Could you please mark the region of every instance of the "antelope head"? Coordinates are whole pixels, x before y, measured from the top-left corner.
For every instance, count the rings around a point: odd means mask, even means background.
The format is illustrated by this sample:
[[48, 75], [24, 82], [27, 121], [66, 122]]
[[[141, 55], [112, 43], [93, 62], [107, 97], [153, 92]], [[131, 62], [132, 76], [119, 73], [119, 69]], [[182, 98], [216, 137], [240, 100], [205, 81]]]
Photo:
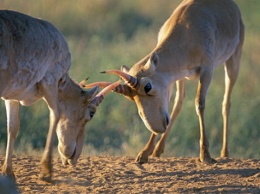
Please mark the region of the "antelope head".
[[169, 123], [168, 108], [168, 83], [166, 78], [161, 75], [156, 71], [159, 61], [159, 56], [154, 52], [144, 64], [136, 64], [130, 69], [125, 66], [121, 66], [121, 70], [108, 70], [101, 73], [115, 74], [121, 77], [125, 82], [125, 84], [121, 84], [114, 89], [115, 92], [122, 94], [129, 99], [135, 101], [137, 106], [139, 115], [148, 129], [152, 132], [156, 134], [160, 133], [164, 133]]
[[107, 94], [121, 82], [121, 80], [111, 84], [106, 87], [98, 93], [99, 88], [97, 86], [87, 90], [79, 84], [72, 82], [66, 81], [63, 83], [59, 83], [59, 108], [61, 116], [56, 129], [57, 134], [59, 142], [58, 146], [58, 150], [60, 154], [63, 164], [68, 164], [75, 165], [82, 151], [84, 143], [85, 132], [84, 127], [88, 121], [92, 119], [95, 113], [97, 108]]

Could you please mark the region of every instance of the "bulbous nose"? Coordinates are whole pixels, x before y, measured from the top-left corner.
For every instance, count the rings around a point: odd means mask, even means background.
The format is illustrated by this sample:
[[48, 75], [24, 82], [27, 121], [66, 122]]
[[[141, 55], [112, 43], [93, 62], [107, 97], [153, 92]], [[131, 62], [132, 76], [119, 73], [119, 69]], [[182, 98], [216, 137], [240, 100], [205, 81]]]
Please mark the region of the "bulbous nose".
[[165, 115], [165, 128], [167, 128], [169, 124], [169, 117], [166, 113]]
[[72, 159], [74, 156], [76, 152], [76, 148], [75, 146], [71, 146], [59, 145], [58, 149], [59, 149], [60, 154], [62, 154], [65, 158], [70, 159]]
[[144, 123], [148, 129], [152, 132], [156, 134], [161, 134], [165, 132], [169, 124], [170, 120], [168, 114], [165, 112], [161, 112], [161, 114], [155, 114], [151, 116], [153, 117], [149, 116], [151, 115], [147, 116], [141, 111], [139, 111], [139, 114]]

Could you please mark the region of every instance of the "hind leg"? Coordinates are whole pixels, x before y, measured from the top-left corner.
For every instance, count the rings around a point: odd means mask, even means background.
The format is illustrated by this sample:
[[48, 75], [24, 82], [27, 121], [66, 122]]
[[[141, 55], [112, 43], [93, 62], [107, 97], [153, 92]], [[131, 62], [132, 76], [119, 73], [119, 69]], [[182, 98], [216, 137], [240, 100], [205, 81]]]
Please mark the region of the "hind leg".
[[200, 161], [206, 163], [211, 163], [215, 162], [215, 160], [211, 158], [209, 151], [209, 144], [208, 140], [206, 136], [206, 128], [205, 124], [204, 113], [205, 109], [207, 92], [211, 82], [214, 68], [213, 69], [213, 65], [210, 64], [200, 69], [200, 76], [195, 102], [196, 111], [199, 119], [200, 129]]
[[239, 71], [239, 67], [241, 54], [241, 50], [239, 47], [234, 54], [226, 61], [225, 68], [225, 92], [222, 105], [223, 126], [223, 143], [221, 153], [221, 157], [228, 157], [228, 127], [229, 115], [231, 104], [231, 96], [232, 90], [235, 84]]
[[242, 52], [242, 48], [244, 40], [244, 26], [241, 20], [240, 25], [241, 23], [240, 34], [240, 41], [233, 55], [226, 61], [225, 68], [225, 92], [222, 105], [223, 125], [223, 144], [221, 152], [221, 157], [227, 157], [228, 155], [228, 120], [231, 103], [230, 102], [231, 97], [231, 93], [237, 79], [237, 78], [239, 71], [240, 61]]

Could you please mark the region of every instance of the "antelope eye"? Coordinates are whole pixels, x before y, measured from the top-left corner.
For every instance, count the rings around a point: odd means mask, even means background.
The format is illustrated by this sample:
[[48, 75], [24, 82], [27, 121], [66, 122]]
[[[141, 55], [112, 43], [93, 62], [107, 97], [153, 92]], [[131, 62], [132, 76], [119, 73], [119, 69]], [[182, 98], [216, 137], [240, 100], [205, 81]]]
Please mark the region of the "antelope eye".
[[90, 113], [90, 118], [93, 118], [95, 114], [95, 112], [94, 111], [90, 111], [89, 115]]
[[146, 94], [147, 93], [152, 89], [152, 87], [151, 83], [147, 83], [144, 88]]

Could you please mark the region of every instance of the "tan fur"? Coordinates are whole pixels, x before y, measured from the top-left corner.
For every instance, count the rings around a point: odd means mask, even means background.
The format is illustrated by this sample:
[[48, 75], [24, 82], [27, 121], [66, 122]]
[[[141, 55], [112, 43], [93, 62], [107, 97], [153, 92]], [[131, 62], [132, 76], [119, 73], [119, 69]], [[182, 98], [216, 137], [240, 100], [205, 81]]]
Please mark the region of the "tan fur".
[[40, 99], [45, 100], [50, 111], [50, 125], [45, 149], [41, 163], [42, 163], [41, 178], [46, 181], [50, 181], [52, 172], [52, 151], [56, 131], [59, 142], [58, 148], [63, 164], [70, 164], [75, 165], [81, 153], [84, 142], [84, 127], [87, 121], [90, 121], [96, 111], [96, 107], [103, 100], [103, 95], [96, 96], [98, 90], [98, 86], [86, 92], [68, 76], [68, 71], [71, 65], [71, 58], [68, 45], [64, 37], [53, 25], [46, 21], [38, 19], [13, 11], [0, 11], [0, 75], [1, 79], [0, 86], [0, 93], [1, 97], [5, 102], [7, 113], [7, 123], [8, 137], [6, 153], [6, 158], [2, 168], [3, 174], [15, 179], [12, 167], [12, 154], [15, 140], [20, 126], [19, 109], [20, 104], [28, 106]]
[[[191, 80], [197, 78], [199, 79], [198, 89], [195, 101], [196, 109], [199, 118], [200, 126], [200, 160], [203, 162], [213, 162], [208, 150], [208, 141], [205, 133], [204, 114], [206, 96], [212, 77], [214, 69], [219, 64], [225, 63], [225, 72], [226, 86], [223, 104], [223, 115], [224, 125], [223, 146], [221, 156], [227, 156], [227, 135], [228, 115], [230, 107], [230, 100], [231, 92], [236, 80], [239, 70], [239, 65], [244, 37], [244, 28], [239, 9], [232, 0], [184, 0], [176, 9], [167, 21], [163, 25], [159, 32], [157, 45], [150, 54], [145, 57], [128, 70], [124, 67], [122, 70], [138, 80], [139, 84], [136, 88], [132, 88], [125, 84], [123, 94], [128, 98], [134, 100], [138, 108], [139, 114], [148, 129], [153, 132], [149, 141], [146, 146], [138, 155], [137, 160], [140, 163], [148, 162], [148, 155], [159, 156], [163, 153], [166, 139], [181, 108], [185, 95], [185, 79]], [[175, 101], [168, 127], [168, 101], [171, 95], [172, 86], [175, 81], [177, 85]], [[160, 133], [164, 133], [158, 143], [155, 148], [155, 136]], [[152, 88], [147, 94], [144, 89], [148, 82], [152, 85]]]

